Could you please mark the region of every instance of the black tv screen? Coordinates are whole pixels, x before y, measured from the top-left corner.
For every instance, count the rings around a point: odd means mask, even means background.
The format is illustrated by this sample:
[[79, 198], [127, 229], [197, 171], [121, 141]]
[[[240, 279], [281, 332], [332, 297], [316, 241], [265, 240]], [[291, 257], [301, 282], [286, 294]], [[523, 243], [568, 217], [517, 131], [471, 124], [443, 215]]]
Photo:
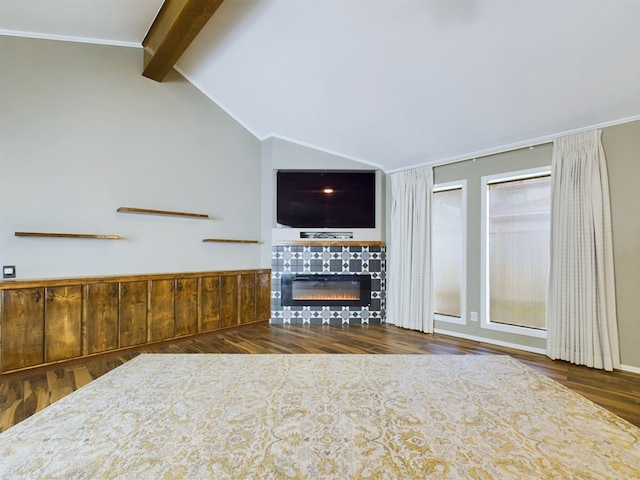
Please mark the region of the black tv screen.
[[375, 171], [358, 170], [354, 171], [340, 170], [324, 171], [310, 170], [278, 170], [276, 195], [277, 199], [277, 227], [308, 228], [375, 228]]

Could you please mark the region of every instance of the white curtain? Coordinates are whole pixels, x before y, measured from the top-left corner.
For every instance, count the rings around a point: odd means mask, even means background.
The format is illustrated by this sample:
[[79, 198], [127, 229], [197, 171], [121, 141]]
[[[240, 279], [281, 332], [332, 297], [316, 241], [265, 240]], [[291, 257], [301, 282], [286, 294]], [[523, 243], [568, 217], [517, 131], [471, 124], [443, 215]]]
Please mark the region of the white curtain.
[[553, 359], [562, 359], [573, 363], [606, 370], [612, 370], [620, 365], [618, 340], [609, 191], [606, 161], [601, 142], [601, 129], [555, 139], [552, 162], [550, 269], [548, 301], [548, 322], [547, 355]]
[[431, 219], [432, 167], [426, 167], [391, 174], [392, 199], [391, 218], [391, 243], [389, 247], [389, 271], [387, 281], [387, 322], [401, 327], [429, 333], [433, 332], [431, 253], [431, 235], [430, 231]]

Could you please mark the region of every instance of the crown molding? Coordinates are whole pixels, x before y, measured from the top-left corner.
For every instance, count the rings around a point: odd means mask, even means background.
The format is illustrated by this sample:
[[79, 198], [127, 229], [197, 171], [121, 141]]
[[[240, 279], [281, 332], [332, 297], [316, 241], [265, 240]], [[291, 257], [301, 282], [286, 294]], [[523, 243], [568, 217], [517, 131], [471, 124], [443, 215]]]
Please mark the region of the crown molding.
[[47, 34], [14, 30], [0, 29], [0, 35], [5, 36], [9, 36], [59, 41], [105, 45], [138, 48], [142, 48], [142, 44], [137, 42], [129, 42], [106, 39], [63, 35]]
[[555, 134], [544, 136], [491, 148], [449, 157], [442, 159], [417, 163], [413, 165], [399, 168], [387, 171], [386, 173], [394, 173], [427, 166], [431, 166], [435, 167], [484, 157], [537, 146], [545, 144], [552, 143], [554, 139], [565, 136], [597, 129], [604, 128], [636, 121], [640, 121], [640, 115], [637, 115], [600, 123], [565, 131], [559, 132]]

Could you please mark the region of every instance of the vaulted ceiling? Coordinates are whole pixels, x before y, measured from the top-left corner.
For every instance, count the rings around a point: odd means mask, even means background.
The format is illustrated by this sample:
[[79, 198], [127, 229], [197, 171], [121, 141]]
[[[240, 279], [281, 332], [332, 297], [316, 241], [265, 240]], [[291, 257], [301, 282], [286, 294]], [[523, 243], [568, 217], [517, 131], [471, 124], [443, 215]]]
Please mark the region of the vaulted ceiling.
[[[225, 0], [179, 60], [175, 67], [192, 83], [261, 140], [275, 136], [354, 159], [391, 171], [423, 164], [477, 156], [493, 151], [542, 141], [567, 132], [640, 118], [640, 0], [561, 0]], [[161, 6], [163, 0], [0, 0], [0, 33], [139, 47]]]

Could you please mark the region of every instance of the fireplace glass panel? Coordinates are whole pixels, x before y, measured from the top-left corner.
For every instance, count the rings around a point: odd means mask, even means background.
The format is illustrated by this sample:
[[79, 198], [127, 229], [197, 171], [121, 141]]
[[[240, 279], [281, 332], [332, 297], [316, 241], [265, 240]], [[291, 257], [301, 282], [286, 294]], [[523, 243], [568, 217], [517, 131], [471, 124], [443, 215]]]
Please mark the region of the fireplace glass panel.
[[281, 278], [281, 305], [300, 306], [362, 306], [369, 305], [371, 300], [371, 275], [305, 275], [283, 274]]
[[314, 281], [294, 281], [292, 284], [292, 300], [359, 300], [360, 296], [360, 282], [357, 280], [346, 281], [326, 280], [318, 280]]

